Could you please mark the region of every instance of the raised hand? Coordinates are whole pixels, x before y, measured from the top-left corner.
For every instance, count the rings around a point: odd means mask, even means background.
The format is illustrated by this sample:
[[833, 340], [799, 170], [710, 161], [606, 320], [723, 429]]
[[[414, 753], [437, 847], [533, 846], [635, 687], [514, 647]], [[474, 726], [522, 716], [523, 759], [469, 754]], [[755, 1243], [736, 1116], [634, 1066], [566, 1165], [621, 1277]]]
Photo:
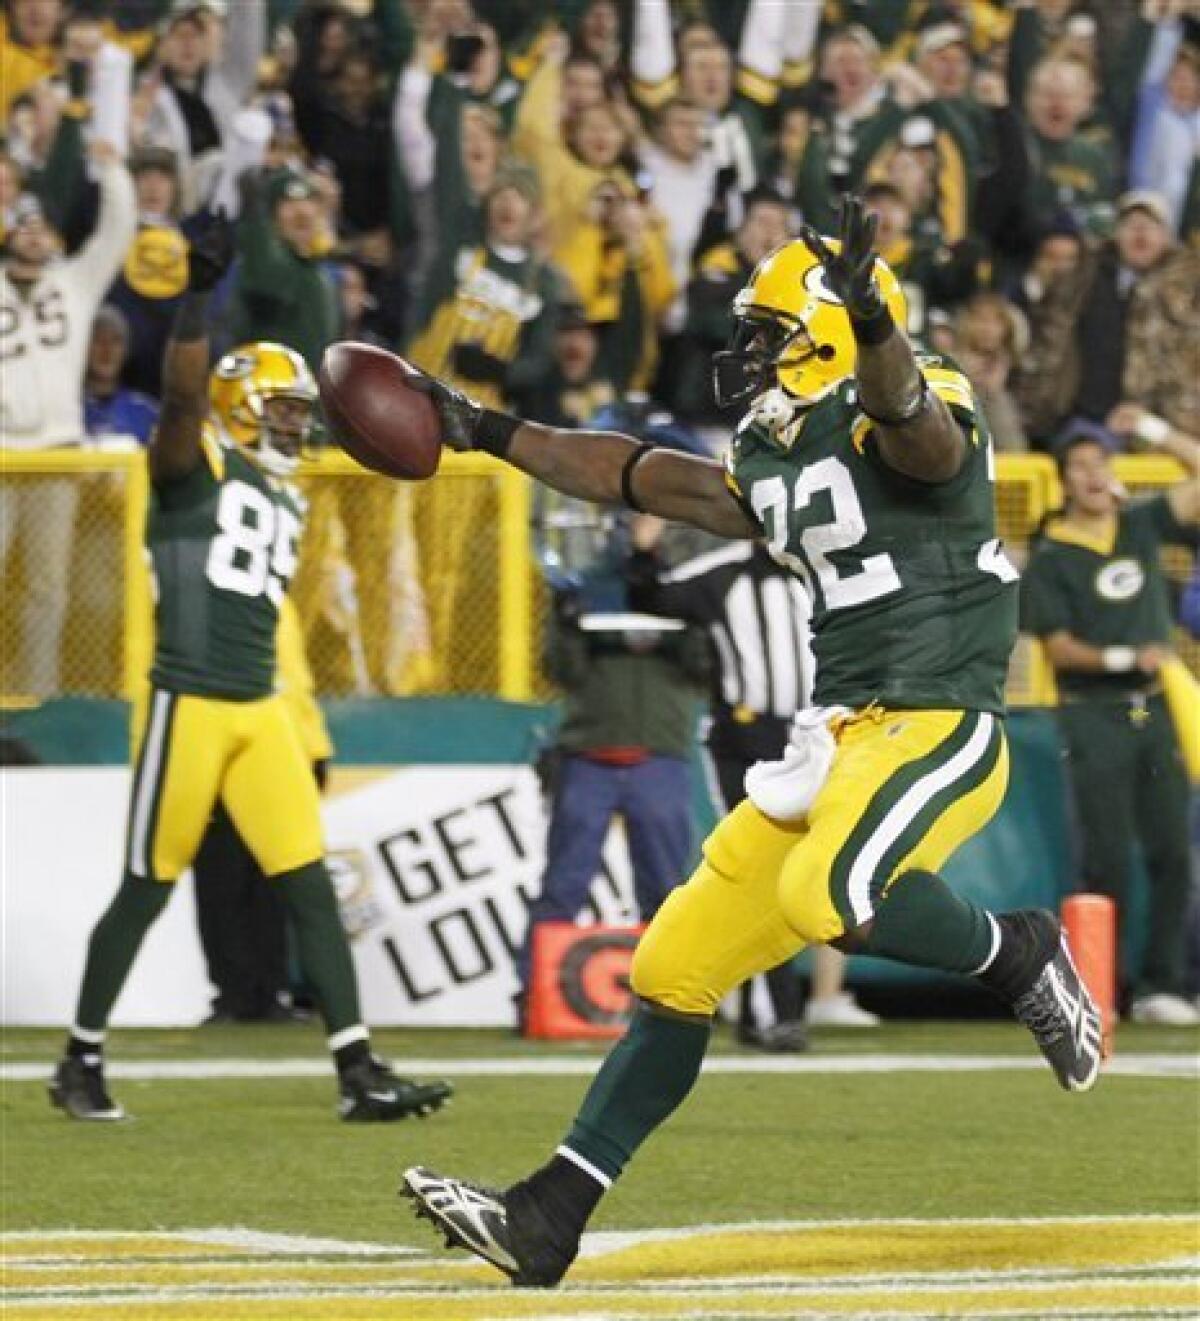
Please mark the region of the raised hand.
[[483, 407], [464, 393], [425, 373], [418, 373], [408, 379], [411, 388], [428, 396], [436, 407], [441, 421], [444, 444], [457, 451], [469, 451], [476, 448], [476, 428], [484, 411]]
[[871, 320], [883, 310], [884, 304], [873, 274], [876, 256], [874, 246], [879, 217], [865, 214], [863, 199], [847, 193], [842, 200], [840, 215], [840, 246], [837, 252], [831, 250], [820, 235], [809, 225], [803, 225], [800, 232], [802, 240], [824, 267], [827, 286], [844, 304], [850, 316], [857, 320]]
[[189, 241], [188, 264], [188, 287], [191, 292], [202, 293], [211, 292], [221, 280], [232, 264], [235, 250], [235, 224], [222, 209], [212, 212], [200, 212], [184, 225], [184, 231]]

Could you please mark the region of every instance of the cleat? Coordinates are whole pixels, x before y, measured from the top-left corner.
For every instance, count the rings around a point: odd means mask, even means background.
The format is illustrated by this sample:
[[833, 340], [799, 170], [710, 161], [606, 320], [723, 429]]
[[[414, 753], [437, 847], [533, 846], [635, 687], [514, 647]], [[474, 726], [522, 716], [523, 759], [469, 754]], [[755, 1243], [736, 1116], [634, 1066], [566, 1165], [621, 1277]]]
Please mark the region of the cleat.
[[339, 1117], [346, 1122], [389, 1122], [413, 1115], [422, 1118], [432, 1114], [448, 1101], [452, 1094], [452, 1087], [444, 1081], [421, 1083], [397, 1076], [387, 1064], [372, 1055], [367, 1060], [348, 1067], [339, 1077]]
[[102, 1063], [88, 1064], [76, 1057], [66, 1056], [60, 1061], [48, 1086], [49, 1098], [52, 1104], [74, 1119], [96, 1122], [116, 1122], [127, 1119], [126, 1111], [107, 1094]]
[[579, 1244], [578, 1235], [563, 1235], [546, 1216], [523, 1184], [501, 1191], [442, 1175], [421, 1166], [404, 1172], [400, 1193], [414, 1201], [417, 1217], [433, 1222], [445, 1235], [448, 1248], [464, 1248], [503, 1272], [516, 1286], [548, 1288], [558, 1284], [575, 1258]]
[[1028, 1028], [1063, 1088], [1070, 1091], [1083, 1092], [1090, 1090], [1097, 1080], [1102, 1056], [1102, 1025], [1099, 1011], [1076, 969], [1066, 939], [1053, 915], [1047, 912], [1036, 915], [1049, 934], [1051, 923], [1058, 937], [1051, 953], [1031, 987], [1013, 1001], [1013, 1011], [1018, 1021]]

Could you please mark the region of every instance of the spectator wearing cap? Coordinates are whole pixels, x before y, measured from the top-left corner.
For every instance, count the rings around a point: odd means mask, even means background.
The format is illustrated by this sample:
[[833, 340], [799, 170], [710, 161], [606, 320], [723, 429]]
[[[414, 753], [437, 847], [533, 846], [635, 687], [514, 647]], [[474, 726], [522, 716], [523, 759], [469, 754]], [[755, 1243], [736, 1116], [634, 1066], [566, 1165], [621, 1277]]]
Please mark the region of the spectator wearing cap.
[[1189, 886], [1188, 787], [1178, 739], [1163, 692], [1163, 670], [1171, 655], [1172, 625], [1160, 554], [1163, 544], [1200, 545], [1200, 442], [1167, 428], [1159, 443], [1188, 469], [1188, 479], [1150, 500], [1122, 505], [1106, 447], [1091, 435], [1067, 432], [1056, 453], [1065, 497], [1062, 512], [1050, 520], [1023, 576], [1022, 600], [1027, 630], [1042, 640], [1060, 686], [1059, 724], [1067, 756], [1080, 844], [1080, 888], [1112, 896], [1122, 920], [1126, 917], [1131, 846], [1140, 845], [1150, 882], [1149, 915], [1144, 952], [1132, 979], [1130, 1015], [1135, 1021], [1183, 1025], [1200, 1024], [1200, 1013], [1183, 997], [1185, 917]]
[[[1200, 46], [1178, 41], [1168, 63], [1165, 48], [1175, 35], [1164, 26], [1156, 32], [1155, 45], [1148, 66], [1149, 81], [1144, 83], [1139, 93], [1137, 114], [1129, 164], [1129, 182], [1133, 189], [1154, 191], [1166, 200], [1175, 234], [1181, 235], [1189, 188], [1194, 189], [1200, 150]], [[1154, 73], [1163, 62], [1167, 64], [1166, 75], [1155, 78]]]
[[[414, 333], [405, 352], [416, 366], [454, 384], [491, 408], [503, 408], [513, 392], [536, 389], [552, 375], [556, 315], [562, 286], [561, 277], [534, 249], [539, 197], [536, 177], [528, 167], [510, 164], [498, 172], [485, 198], [483, 241], [448, 245], [439, 251], [418, 297]], [[422, 662], [413, 657], [410, 685], [443, 689], [452, 682], [454, 666], [467, 660], [454, 652], [456, 611], [473, 572], [464, 536], [438, 536], [422, 572], [430, 613], [430, 650]], [[484, 494], [476, 489], [448, 491], [434, 485], [421, 500], [422, 515], [442, 526], [466, 527], [484, 516]]]
[[155, 399], [121, 383], [131, 340], [130, 327], [123, 313], [110, 303], [99, 309], [93, 322], [84, 378], [84, 415], [86, 436], [91, 441], [132, 440], [143, 447], [147, 444], [157, 419], [159, 409]]
[[[133, 234], [136, 221], [132, 184], [114, 148], [99, 140], [91, 147], [100, 185], [100, 210], [95, 230], [83, 247], [70, 258], [58, 259], [59, 241], [36, 198], [26, 194], [16, 205], [0, 263], [0, 324], [3, 328], [4, 389], [0, 394], [0, 449], [24, 451], [78, 445], [84, 438], [83, 379], [92, 321]], [[26, 570], [17, 653], [4, 681], [6, 690], [44, 697], [58, 692], [61, 632], [68, 596], [68, 578], [78, 486], [69, 478], [45, 477], [6, 483], [0, 491], [0, 573], [11, 551], [19, 547]]]
[[262, 175], [249, 172], [241, 179], [241, 210], [237, 230], [239, 260], [234, 273], [231, 334], [235, 342], [269, 340], [297, 349], [315, 372], [325, 349], [339, 334], [340, 321], [336, 289], [326, 262], [334, 247], [334, 229], [329, 215], [328, 200], [317, 179], [308, 172], [285, 170]]
[[518, 414], [545, 425], [558, 428], [586, 427], [599, 411], [615, 403], [617, 393], [602, 361], [600, 336], [580, 303], [571, 301], [562, 304], [557, 312], [551, 375], [540, 386], [519, 394], [516, 401]]
[[188, 242], [178, 223], [180, 183], [174, 154], [165, 148], [150, 146], [135, 150], [129, 161], [137, 202], [138, 228], [119, 274], [107, 297], [120, 310], [126, 321], [127, 339], [123, 381], [134, 389], [158, 397], [161, 387], [162, 351], [179, 302], [186, 288]]
[[735, 295], [747, 283], [758, 262], [788, 238], [789, 210], [782, 197], [763, 186], [746, 196], [744, 217], [733, 237], [706, 250], [687, 289], [687, 313], [682, 346], [674, 379], [661, 381], [660, 391], [680, 418], [691, 425], [709, 429], [726, 439], [730, 420], [718, 410], [713, 393], [711, 355], [727, 346], [734, 327], [732, 306]]
[[1027, 204], [1032, 223], [1040, 230], [1059, 213], [1067, 210], [1085, 231], [1103, 235], [1112, 221], [1115, 192], [1115, 175], [1112, 149], [1082, 135], [1080, 129], [1092, 110], [1095, 93], [1094, 77], [1088, 68], [1077, 61], [1051, 56], [1035, 66], [1025, 100], [1029, 131], [1028, 138], [1031, 166]]
[[189, 212], [208, 198], [220, 171], [222, 148], [232, 128], [233, 121], [254, 88], [266, 41], [266, 0], [240, 0], [228, 7], [224, 0], [175, 0], [164, 25], [157, 52], [160, 73], [145, 131], [149, 142], [172, 150], [178, 163], [183, 190], [183, 210]]
[[1200, 385], [1195, 368], [1194, 331], [1200, 317], [1199, 257], [1174, 245], [1166, 203], [1154, 193], [1130, 192], [1119, 200], [1115, 238], [1087, 250], [1075, 271], [1052, 282], [1031, 316], [1032, 344], [1017, 385], [1027, 429], [1035, 440], [1052, 436], [1066, 418], [1075, 415], [1101, 422], [1121, 401], [1138, 402], [1188, 432], [1200, 431]]

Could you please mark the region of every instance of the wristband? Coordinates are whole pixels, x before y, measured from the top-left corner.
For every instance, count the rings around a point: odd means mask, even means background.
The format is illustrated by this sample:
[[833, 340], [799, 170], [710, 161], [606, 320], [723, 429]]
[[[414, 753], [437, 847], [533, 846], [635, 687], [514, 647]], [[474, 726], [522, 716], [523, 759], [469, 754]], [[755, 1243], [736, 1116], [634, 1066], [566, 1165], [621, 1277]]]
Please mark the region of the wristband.
[[1170, 424], [1163, 419], [1147, 412], [1139, 421], [1135, 429], [1135, 435], [1149, 446], [1160, 446], [1168, 437], [1171, 432]]
[[636, 512], [643, 513], [644, 509], [635, 496], [632, 489], [632, 476], [637, 465], [656, 447], [652, 444], [647, 442], [639, 442], [638, 446], [627, 458], [622, 468], [620, 481], [622, 501], [630, 508]]
[[1101, 649], [1101, 661], [1104, 671], [1111, 673], [1127, 673], [1133, 671], [1137, 666], [1137, 652], [1135, 648], [1130, 646], [1112, 646]]
[[856, 342], [860, 345], [870, 347], [881, 345], [895, 332], [895, 323], [886, 304], [882, 304], [877, 311], [864, 318], [850, 313], [851, 326]]
[[515, 433], [522, 424], [521, 420], [505, 413], [484, 408], [475, 426], [472, 438], [473, 448], [486, 452], [500, 459], [506, 459]]

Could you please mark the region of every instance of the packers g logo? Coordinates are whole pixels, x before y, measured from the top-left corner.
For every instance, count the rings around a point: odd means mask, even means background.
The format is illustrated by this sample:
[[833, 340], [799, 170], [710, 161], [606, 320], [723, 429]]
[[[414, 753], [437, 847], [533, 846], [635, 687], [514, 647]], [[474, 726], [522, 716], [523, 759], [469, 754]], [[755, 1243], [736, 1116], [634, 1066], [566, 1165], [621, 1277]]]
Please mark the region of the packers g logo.
[[1145, 583], [1145, 574], [1139, 562], [1129, 557], [1106, 564], [1096, 575], [1095, 588], [1097, 594], [1107, 601], [1118, 602], [1127, 601], [1138, 595]]
[[803, 284], [806, 291], [818, 301], [832, 306], [843, 307], [842, 300], [829, 288], [826, 278], [826, 273], [823, 264], [816, 263], [803, 275]]
[[246, 378], [253, 372], [255, 364], [255, 358], [248, 353], [232, 352], [224, 355], [219, 361], [215, 369], [215, 374], [219, 379], [227, 381], [234, 381]]
[[129, 251], [124, 268], [125, 279], [135, 293], [147, 299], [162, 300], [174, 298], [186, 289], [188, 242], [180, 232], [172, 228], [157, 226], [148, 226], [139, 231]]

